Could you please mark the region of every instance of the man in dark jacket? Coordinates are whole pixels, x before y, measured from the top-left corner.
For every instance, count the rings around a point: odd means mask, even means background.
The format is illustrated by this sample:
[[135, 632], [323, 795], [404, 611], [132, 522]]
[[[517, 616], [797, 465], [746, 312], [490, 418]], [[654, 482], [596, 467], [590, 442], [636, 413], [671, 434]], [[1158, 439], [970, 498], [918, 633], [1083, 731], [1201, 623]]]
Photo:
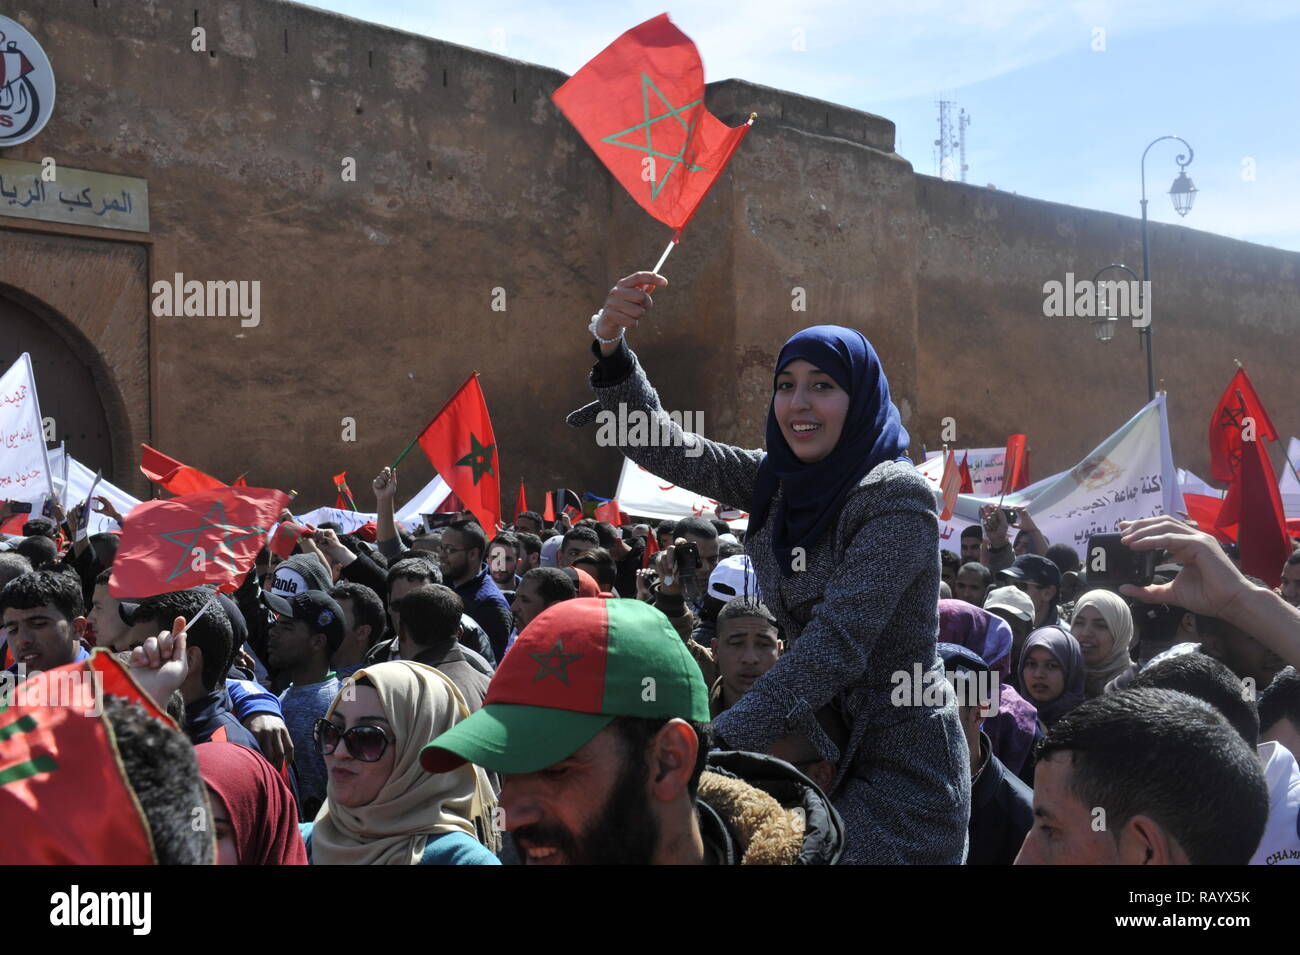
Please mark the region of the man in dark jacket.
[[459, 689], [471, 712], [480, 709], [488, 687], [490, 679], [468, 662], [458, 639], [461, 631], [462, 601], [454, 591], [442, 584], [429, 584], [410, 591], [394, 604], [400, 615], [399, 645], [402, 659], [429, 665], [443, 672]]
[[500, 660], [504, 654], [511, 629], [511, 618], [508, 602], [490, 575], [485, 560], [488, 543], [482, 528], [474, 521], [461, 520], [448, 525], [439, 543], [437, 552], [444, 581], [459, 595], [464, 605], [464, 612], [471, 617], [487, 632], [495, 659]]
[[993, 754], [989, 738], [981, 729], [982, 720], [999, 698], [995, 672], [975, 652], [955, 644], [939, 643], [937, 647], [957, 697], [959, 715], [970, 752], [971, 792], [971, 810], [967, 865], [1012, 865], [1033, 822], [1033, 792]]
[[845, 840], [842, 819], [819, 788], [789, 764], [770, 756], [739, 752], [708, 755], [711, 740], [707, 689], [694, 660], [663, 614], [637, 599], [577, 598], [556, 604], [537, 616], [519, 637], [492, 680], [483, 708], [431, 742], [421, 757], [426, 771], [445, 772], [469, 761], [504, 775], [499, 803], [520, 859], [526, 864], [835, 864]]

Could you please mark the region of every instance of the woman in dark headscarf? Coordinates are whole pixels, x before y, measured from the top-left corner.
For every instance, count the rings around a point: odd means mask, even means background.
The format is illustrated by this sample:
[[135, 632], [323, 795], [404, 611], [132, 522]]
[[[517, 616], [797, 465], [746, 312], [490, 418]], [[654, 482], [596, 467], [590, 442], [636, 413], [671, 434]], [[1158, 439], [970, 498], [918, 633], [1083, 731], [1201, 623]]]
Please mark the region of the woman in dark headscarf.
[[1081, 649], [1076, 639], [1062, 628], [1054, 625], [1039, 628], [1031, 633], [1024, 644], [1020, 662], [1021, 684], [1030, 701], [1036, 706], [1040, 723], [1045, 731], [1072, 709], [1084, 701], [1086, 669]]
[[745, 546], [756, 573], [760, 592], [790, 641], [790, 650], [714, 723], [721, 746], [763, 752], [778, 738], [801, 732], [837, 770], [828, 793], [847, 824], [845, 863], [960, 863], [964, 855], [969, 807], [969, 762], [957, 713], [952, 703], [922, 703], [920, 690], [905, 706], [893, 705], [891, 675], [920, 668], [927, 682], [944, 680], [936, 645], [939, 572], [935, 495], [905, 456], [909, 441], [878, 358], [867, 339], [855, 329], [826, 325], [806, 329], [788, 340], [776, 360], [766, 424], [766, 451], [747, 450], [683, 433], [663, 411], [657, 395], [623, 337], [652, 303], [644, 287], [665, 286], [666, 280], [649, 272], [620, 279], [591, 325], [597, 362], [590, 379], [599, 401], [569, 416], [575, 426], [595, 421], [598, 406], [619, 414], [619, 407], [651, 415], [670, 436], [653, 447], [622, 447], [627, 456], [654, 474], [716, 500], [751, 507]]
[[258, 865], [306, 865], [308, 860], [297, 822], [297, 806], [287, 786], [267, 761], [258, 752], [230, 742], [206, 742], [195, 747], [200, 774], [207, 788], [212, 809], [212, 825], [218, 844], [218, 864]]

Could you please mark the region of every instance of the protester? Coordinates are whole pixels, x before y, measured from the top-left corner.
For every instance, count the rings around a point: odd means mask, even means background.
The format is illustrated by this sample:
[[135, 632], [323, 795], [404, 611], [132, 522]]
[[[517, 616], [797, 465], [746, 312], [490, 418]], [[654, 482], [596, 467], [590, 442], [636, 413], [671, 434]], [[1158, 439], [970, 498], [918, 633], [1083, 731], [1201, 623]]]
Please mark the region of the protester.
[[516, 516], [513, 526], [514, 532], [519, 533], [525, 532], [540, 536], [544, 528], [544, 522], [542, 516], [534, 511], [524, 511]]
[[955, 552], [943, 548], [940, 552], [941, 568], [941, 583], [948, 586], [950, 590], [955, 583], [957, 574], [962, 564], [961, 560]]
[[1083, 703], [1055, 723], [1038, 751], [1034, 790], [1034, 822], [1017, 859], [1017, 864], [1240, 865], [1248, 863], [1264, 832], [1268, 814], [1268, 790], [1256, 755], [1222, 715], [1201, 700], [1170, 690], [1142, 688], [1106, 694]]
[[81, 641], [87, 625], [80, 583], [74, 575], [62, 571], [36, 570], [11, 579], [0, 592], [0, 613], [10, 653], [15, 661], [8, 671], [17, 675], [20, 681], [34, 672], [43, 672], [87, 657], [88, 653]]
[[510, 630], [509, 604], [496, 584], [489, 576], [484, 559], [487, 549], [487, 541], [481, 527], [475, 521], [461, 520], [453, 523], [446, 528], [439, 546], [438, 554], [444, 581], [461, 597], [465, 613], [476, 621], [488, 635], [494, 660], [499, 660], [504, 653]]
[[616, 589], [618, 570], [617, 565], [608, 551], [602, 546], [585, 551], [571, 562], [570, 566], [587, 571], [596, 581], [602, 593], [613, 593]]
[[513, 621], [513, 633], [517, 636], [542, 611], [554, 604], [577, 596], [576, 584], [559, 568], [532, 568], [524, 574], [511, 606]]
[[1287, 667], [1279, 673], [1261, 695], [1258, 702], [1261, 738], [1266, 741], [1277, 741], [1294, 754], [1300, 752], [1300, 675], [1294, 667]]
[[1013, 863], [1027, 833], [1033, 824], [1032, 791], [1007, 768], [993, 751], [993, 744], [981, 727], [987, 713], [996, 702], [992, 692], [981, 687], [981, 675], [995, 672], [978, 654], [967, 647], [940, 641], [938, 651], [945, 665], [949, 682], [956, 693], [958, 709], [969, 754], [971, 785], [971, 808], [967, 865], [1009, 865]]
[[[484, 708], [453, 728], [434, 736], [422, 754], [424, 766], [432, 773], [452, 773], [472, 763], [503, 774], [500, 802], [505, 822], [523, 864], [833, 864], [841, 859], [843, 823], [821, 792], [794, 768], [775, 758], [747, 753], [710, 754], [708, 692], [696, 666], [663, 614], [637, 600], [578, 598], [548, 608], [527, 627], [493, 679]], [[706, 765], [729, 773], [705, 772]]]
[[24, 557], [16, 553], [9, 552], [0, 554], [0, 588], [4, 587], [11, 579], [33, 571], [30, 562]]
[[519, 561], [521, 546], [519, 538], [515, 535], [507, 532], [501, 532], [494, 537], [488, 546], [487, 563], [490, 577], [503, 593], [515, 591], [520, 580], [516, 568]]
[[1137, 677], [1134, 686], [1160, 688], [1182, 692], [1206, 702], [1224, 716], [1250, 747], [1257, 751], [1269, 791], [1269, 813], [1264, 834], [1250, 861], [1253, 865], [1300, 864], [1300, 766], [1289, 749], [1275, 741], [1259, 743], [1260, 718], [1252, 694], [1243, 693], [1241, 683], [1225, 665], [1203, 654], [1184, 654], [1148, 668]]
[[1000, 577], [1012, 583], [1026, 592], [1035, 607], [1034, 627], [1039, 627], [1055, 625], [1060, 622], [1057, 604], [1059, 594], [1060, 572], [1056, 564], [1042, 556], [1031, 554], [1015, 558], [1013, 565], [1000, 571]]
[[[435, 558], [412, 556], [395, 561], [389, 568], [387, 574], [387, 604], [392, 638], [374, 644], [363, 662], [369, 664], [400, 659], [400, 612], [395, 608], [401, 598], [412, 590], [425, 585], [442, 583], [442, 576]], [[490, 676], [494, 669], [496, 659], [485, 631], [468, 615], [462, 614], [460, 642], [467, 661], [481, 672]]]
[[734, 705], [776, 662], [783, 650], [777, 623], [770, 610], [753, 597], [736, 597], [723, 606], [717, 617], [716, 634], [710, 642], [718, 675], [710, 688], [709, 705], [712, 718]]
[[563, 535], [560, 547], [556, 555], [556, 566], [562, 568], [570, 566], [577, 557], [589, 550], [595, 549], [600, 546], [600, 540], [594, 528], [586, 525], [577, 525]]
[[976, 561], [967, 563], [961, 566], [952, 589], [953, 597], [981, 608], [992, 585], [992, 575], [988, 568]]
[[1019, 666], [1021, 676], [1020, 687], [1029, 701], [1035, 706], [1040, 726], [1046, 733], [1061, 718], [1085, 700], [1086, 666], [1077, 639], [1057, 625], [1038, 628], [1031, 633], [1024, 646]]
[[195, 747], [199, 771], [207, 790], [210, 813], [209, 820], [217, 842], [217, 865], [307, 865], [307, 858], [297, 823], [297, 807], [291, 792], [267, 761], [254, 751], [230, 742], [206, 742]]
[[1300, 549], [1296, 549], [1287, 560], [1282, 569], [1280, 592], [1282, 597], [1293, 606], [1300, 607]]
[[480, 709], [489, 684], [489, 678], [469, 663], [459, 642], [463, 607], [460, 596], [450, 588], [439, 584], [429, 584], [408, 592], [394, 604], [400, 615], [399, 647], [402, 659], [424, 664], [438, 669], [456, 685], [471, 712]]
[[[1033, 604], [1027, 594], [1013, 586], [1005, 586], [992, 589], [985, 598], [983, 609], [990, 613], [1003, 619], [1008, 625], [1012, 634], [1012, 643], [1008, 659], [1013, 663], [1020, 660], [1025, 640], [1034, 627], [1033, 622], [1035, 612]], [[1010, 677], [1013, 685], [1019, 686], [1019, 671], [1013, 667]]]
[[975, 524], [968, 526], [962, 530], [960, 538], [960, 563], [981, 562], [981, 547], [983, 540], [983, 531], [980, 525]]
[[[939, 677], [943, 667], [934, 649], [939, 578], [937, 518], [933, 491], [905, 456], [909, 441], [879, 360], [861, 332], [839, 326], [817, 326], [798, 333], [784, 344], [775, 366], [766, 429], [766, 453], [734, 447], [682, 432], [667, 415], [624, 337], [653, 303], [641, 285], [665, 286], [663, 277], [645, 271], [618, 280], [597, 317], [591, 383], [602, 409], [634, 409], [668, 425], [668, 441], [621, 449], [637, 464], [667, 481], [718, 501], [750, 501], [746, 551], [754, 563], [761, 591], [791, 648], [737, 704], [719, 716], [715, 729], [726, 747], [758, 751], [791, 732], [802, 732], [839, 768], [830, 796], [848, 824], [848, 862], [960, 863], [964, 855], [969, 808], [967, 761], [954, 706], [919, 705], [900, 712], [892, 706], [889, 674], [918, 665]], [[844, 732], [825, 733], [816, 712], [830, 704]], [[596, 405], [589, 405], [568, 418], [575, 427], [596, 421]]]
[[497, 840], [492, 824], [495, 799], [484, 772], [469, 764], [431, 775], [422, 768], [419, 756], [429, 740], [454, 728], [469, 715], [453, 682], [434, 668], [410, 661], [393, 661], [364, 668], [349, 678], [313, 731], [317, 750], [329, 767], [328, 798], [313, 821], [300, 826], [313, 865], [499, 865], [491, 847]]
[[324, 715], [338, 691], [340, 682], [328, 662], [344, 641], [343, 611], [328, 594], [318, 590], [308, 590], [287, 599], [275, 593], [266, 594], [265, 599], [277, 618], [270, 632], [269, 647], [271, 664], [285, 672], [291, 682], [280, 696], [280, 704], [294, 744], [294, 765], [297, 775], [301, 819], [313, 819], [325, 797], [326, 782], [324, 762], [312, 744], [312, 727]]
[[1077, 600], [1070, 626], [1071, 632], [1079, 644], [1087, 669], [1085, 692], [1089, 698], [1100, 695], [1107, 684], [1133, 665], [1130, 656], [1130, 644], [1133, 632], [1133, 620], [1127, 603], [1115, 593], [1104, 590], [1091, 590]]
[[330, 666], [341, 680], [361, 667], [368, 653], [383, 635], [385, 628], [385, 607], [377, 592], [367, 585], [346, 581], [335, 585], [329, 592], [342, 611], [344, 626], [344, 640], [330, 658]]
[[529, 570], [539, 566], [542, 539], [536, 534], [525, 532], [516, 532], [519, 544], [515, 574], [521, 577]]

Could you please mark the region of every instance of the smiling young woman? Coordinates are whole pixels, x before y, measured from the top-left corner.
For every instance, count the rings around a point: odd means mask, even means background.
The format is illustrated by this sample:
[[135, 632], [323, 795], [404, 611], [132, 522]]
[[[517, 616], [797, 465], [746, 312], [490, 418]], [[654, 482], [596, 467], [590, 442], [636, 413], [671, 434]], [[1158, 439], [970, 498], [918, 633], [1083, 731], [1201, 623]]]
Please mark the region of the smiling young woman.
[[[956, 709], [951, 704], [896, 707], [891, 701], [891, 673], [913, 673], [916, 664], [941, 681], [943, 668], [935, 649], [940, 568], [934, 494], [904, 456], [909, 443], [879, 360], [867, 339], [854, 329], [827, 325], [805, 329], [786, 342], [777, 359], [767, 417], [765, 450], [748, 450], [673, 431], [659, 446], [622, 447], [625, 456], [662, 478], [717, 500], [751, 506], [745, 546], [756, 572], [762, 599], [776, 617], [791, 649], [714, 723], [722, 748], [766, 752], [777, 739], [801, 732], [837, 770], [828, 792], [846, 824], [845, 863], [962, 863], [969, 811], [969, 760]], [[642, 271], [619, 280], [591, 325], [598, 360], [589, 379], [599, 401], [569, 416], [575, 427], [593, 422], [599, 410], [620, 406], [662, 416], [659, 399], [623, 336], [653, 305], [647, 289], [667, 286], [664, 277]]]

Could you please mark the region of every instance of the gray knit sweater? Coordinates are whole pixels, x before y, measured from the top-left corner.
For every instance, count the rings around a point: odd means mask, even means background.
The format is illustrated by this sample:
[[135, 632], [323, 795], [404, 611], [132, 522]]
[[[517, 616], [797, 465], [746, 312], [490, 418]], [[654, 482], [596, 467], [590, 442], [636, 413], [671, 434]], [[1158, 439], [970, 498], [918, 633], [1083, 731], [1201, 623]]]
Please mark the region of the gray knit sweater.
[[[954, 706], [893, 706], [894, 673], [912, 674], [914, 663], [942, 680], [942, 666], [936, 651], [939, 568], [934, 492], [909, 465], [886, 461], [872, 470], [849, 494], [832, 529], [806, 550], [806, 568], [783, 578], [773, 552], [771, 522], [781, 490], [761, 528], [751, 525], [744, 546], [754, 565], [762, 598], [778, 619], [790, 648], [738, 703], [718, 717], [714, 727], [730, 748], [763, 752], [777, 737], [802, 732], [838, 767], [829, 795], [846, 822], [847, 838], [843, 862], [875, 864], [960, 864], [964, 859], [970, 800], [969, 761], [962, 731]], [[662, 478], [716, 500], [743, 508], [750, 504], [763, 451], [747, 450], [687, 435], [671, 425], [676, 446], [622, 447], [626, 456]], [[600, 407], [617, 412], [619, 404], [658, 415], [665, 429], [671, 424], [639, 363], [630, 350], [592, 371], [591, 383]], [[824, 731], [815, 714], [823, 708], [848, 730], [843, 752]], [[595, 420], [594, 403], [568, 416], [577, 427]]]

